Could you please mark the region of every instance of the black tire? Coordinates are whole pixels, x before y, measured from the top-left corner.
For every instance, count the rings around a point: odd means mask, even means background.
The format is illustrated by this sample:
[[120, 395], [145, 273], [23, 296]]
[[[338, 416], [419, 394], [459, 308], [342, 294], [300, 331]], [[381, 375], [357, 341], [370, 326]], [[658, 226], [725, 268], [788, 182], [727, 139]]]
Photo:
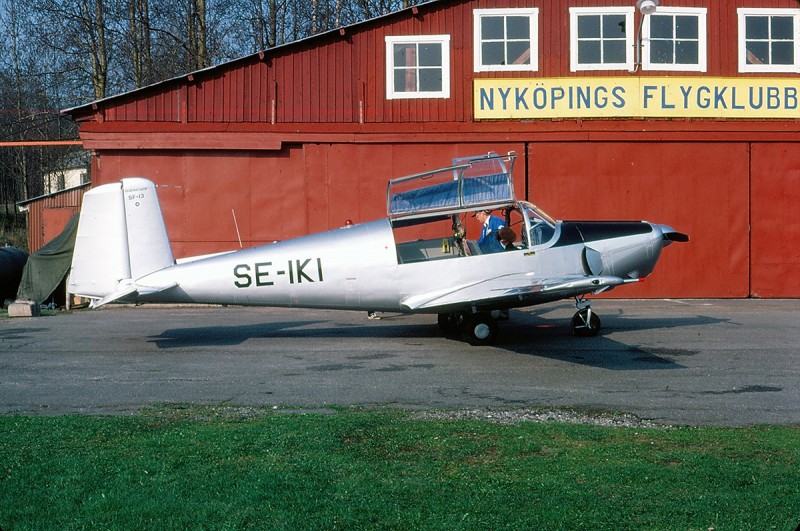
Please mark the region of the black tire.
[[492, 345], [496, 341], [498, 333], [498, 327], [494, 318], [488, 313], [484, 312], [480, 312], [467, 317], [463, 329], [464, 336], [467, 342], [474, 346]]
[[452, 312], [450, 313], [442, 313], [438, 314], [438, 324], [441, 330], [447, 333], [455, 333], [462, 330], [465, 319], [464, 314], [456, 312]]
[[580, 337], [591, 337], [595, 336], [599, 333], [601, 326], [601, 322], [599, 316], [594, 312], [589, 313], [589, 309], [585, 308], [576, 312], [571, 321], [571, 328], [573, 335]]

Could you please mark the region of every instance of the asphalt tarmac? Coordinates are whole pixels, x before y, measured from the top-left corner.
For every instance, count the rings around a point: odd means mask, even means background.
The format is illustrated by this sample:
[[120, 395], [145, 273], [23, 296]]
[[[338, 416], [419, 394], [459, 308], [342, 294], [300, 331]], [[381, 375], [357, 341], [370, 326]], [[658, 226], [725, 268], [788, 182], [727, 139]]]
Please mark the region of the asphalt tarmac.
[[705, 425], [799, 424], [800, 416], [800, 300], [595, 300], [592, 307], [602, 318], [603, 329], [596, 338], [576, 338], [568, 332], [574, 306], [567, 302], [511, 311], [511, 321], [501, 322], [500, 343], [491, 347], [471, 347], [459, 337], [441, 335], [434, 315], [383, 314], [380, 321], [367, 320], [365, 312], [227, 307], [124, 306], [66, 312], [44, 317], [0, 319], [0, 414], [129, 414], [154, 404], [173, 403], [321, 408], [336, 405], [393, 405], [418, 408], [576, 407], [628, 413], [665, 424]]

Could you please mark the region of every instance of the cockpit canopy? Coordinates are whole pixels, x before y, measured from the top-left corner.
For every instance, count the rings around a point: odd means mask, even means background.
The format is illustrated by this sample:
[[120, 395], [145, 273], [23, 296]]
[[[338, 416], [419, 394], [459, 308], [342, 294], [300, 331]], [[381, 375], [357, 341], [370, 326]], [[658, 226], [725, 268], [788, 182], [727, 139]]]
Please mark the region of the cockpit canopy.
[[485, 209], [499, 208], [515, 201], [512, 175], [516, 154], [510, 153], [504, 157], [491, 153], [482, 156], [453, 159], [454, 165], [448, 167], [390, 180], [387, 189], [387, 215], [392, 220], [435, 216], [444, 212], [455, 213]]
[[505, 224], [516, 233], [515, 249], [526, 249], [545, 245], [555, 237], [558, 224], [555, 220], [533, 204], [515, 199], [512, 173], [516, 154], [500, 155], [490, 153], [486, 155], [453, 159], [453, 166], [390, 180], [387, 189], [387, 211], [394, 230], [401, 262], [410, 261], [403, 259], [406, 249], [431, 248], [423, 254], [430, 259], [434, 254], [438, 258], [482, 254], [473, 241], [465, 237], [466, 218], [474, 211], [489, 210], [504, 220]]

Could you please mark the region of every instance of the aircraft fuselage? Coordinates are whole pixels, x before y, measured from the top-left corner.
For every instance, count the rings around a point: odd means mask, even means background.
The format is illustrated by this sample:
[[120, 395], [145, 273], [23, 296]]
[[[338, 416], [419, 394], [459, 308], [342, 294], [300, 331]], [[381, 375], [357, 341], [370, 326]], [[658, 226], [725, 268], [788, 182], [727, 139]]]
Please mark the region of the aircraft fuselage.
[[[553, 276], [603, 274], [636, 278], [650, 273], [660, 254], [662, 235], [658, 227], [647, 223], [562, 222], [552, 242], [544, 246], [505, 252], [400, 264], [391, 226], [388, 220], [379, 220], [304, 237], [178, 264], [138, 279], [139, 284], [165, 285], [174, 281], [178, 286], [152, 296], [142, 295], [137, 298], [142, 302], [199, 303], [296, 307], [404, 312], [410, 310], [402, 302], [417, 293], [428, 293], [477, 284], [488, 278], [524, 274], [533, 282]], [[525, 306], [526, 300], [519, 297], [517, 305], [512, 300], [502, 306]], [[462, 307], [470, 307], [468, 303], [445, 308], [454, 312]], [[429, 313], [439, 313], [444, 309], [439, 307]]]

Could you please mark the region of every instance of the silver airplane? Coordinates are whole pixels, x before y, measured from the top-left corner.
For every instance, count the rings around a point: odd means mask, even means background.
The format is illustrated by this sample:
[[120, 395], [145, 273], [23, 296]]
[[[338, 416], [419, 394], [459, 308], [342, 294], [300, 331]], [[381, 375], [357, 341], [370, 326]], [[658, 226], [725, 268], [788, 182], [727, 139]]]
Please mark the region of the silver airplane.
[[[101, 185], [84, 194], [69, 283], [69, 292], [90, 299], [95, 308], [111, 302], [142, 303], [197, 303], [438, 314], [438, 325], [446, 332], [461, 332], [471, 345], [493, 344], [499, 333], [494, 313], [574, 297], [578, 309], [571, 322], [571, 331], [578, 336], [596, 336], [602, 324], [585, 297], [642, 279], [652, 272], [663, 248], [673, 242], [687, 242], [689, 237], [665, 225], [642, 222], [557, 221], [535, 205], [515, 198], [512, 177], [515, 154], [491, 154], [454, 160], [451, 166], [389, 181], [387, 189], [387, 219], [347, 225], [338, 229], [247, 249], [174, 260], [154, 183], [144, 178], [125, 178], [119, 183]], [[466, 234], [467, 217], [478, 211], [492, 211], [520, 237], [506, 248], [481, 246]]]

